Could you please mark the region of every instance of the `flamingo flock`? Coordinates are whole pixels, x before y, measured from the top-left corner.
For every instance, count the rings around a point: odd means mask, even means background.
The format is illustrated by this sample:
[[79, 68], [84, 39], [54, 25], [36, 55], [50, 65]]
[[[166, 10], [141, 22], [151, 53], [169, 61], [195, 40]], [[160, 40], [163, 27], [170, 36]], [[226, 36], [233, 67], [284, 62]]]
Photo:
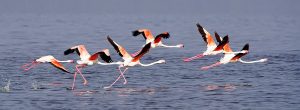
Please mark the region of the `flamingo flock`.
[[[75, 72], [71, 72], [61, 63], [74, 63], [74, 60], [69, 60], [61, 61], [63, 60], [58, 60], [51, 55], [43, 56], [21, 66], [24, 71], [28, 71], [33, 68], [42, 63], [50, 63], [56, 68], [66, 73], [73, 73], [73, 82], [71, 88], [74, 91], [76, 78], [78, 73], [79, 73], [83, 80], [83, 84], [85, 85], [89, 84], [87, 80], [81, 72], [83, 68], [94, 65], [101, 65], [105, 66], [112, 65], [118, 65], [119, 76], [108, 86], [103, 87], [106, 88], [111, 88], [116, 82], [122, 78], [124, 80], [123, 84], [127, 84], [126, 76], [125, 78], [124, 74], [130, 67], [139, 66], [143, 67], [150, 66], [157, 64], [164, 64], [167, 62], [163, 59], [161, 59], [148, 64], [141, 63], [141, 58], [145, 56], [149, 52], [151, 48], [161, 47], [166, 48], [183, 48], [184, 46], [183, 44], [171, 45], [166, 45], [162, 43], [162, 39], [166, 39], [170, 38], [169, 32], [164, 32], [154, 37], [149, 29], [140, 29], [132, 31], [132, 36], [138, 37], [136, 36], [142, 35], [145, 39], [145, 44], [141, 46], [141, 49], [132, 54], [128, 53], [125, 48], [112, 39], [109, 35], [106, 40], [110, 43], [117, 53], [124, 61], [113, 61], [110, 55], [109, 49], [103, 49], [92, 54], [89, 53], [84, 45], [77, 45], [67, 49], [64, 51], [64, 55], [75, 53], [80, 57], [76, 62], [75, 68]], [[245, 61], [240, 58], [244, 56], [249, 53], [249, 44], [245, 44], [241, 51], [233, 51], [229, 44], [229, 36], [227, 35], [223, 38], [219, 36], [218, 32], [214, 32], [215, 42], [212, 36], [204, 27], [197, 23], [196, 25], [198, 31], [202, 37], [206, 45], [206, 50], [203, 52], [192, 57], [183, 59], [184, 62], [189, 62], [193, 60], [199, 59], [205, 56], [217, 55], [223, 53], [224, 55], [220, 60], [213, 64], [208, 66], [201, 67], [201, 70], [207, 70], [211, 68], [222, 64], [226, 64], [231, 62], [252, 63], [266, 62], [267, 60], [266, 58], [253, 61]]]

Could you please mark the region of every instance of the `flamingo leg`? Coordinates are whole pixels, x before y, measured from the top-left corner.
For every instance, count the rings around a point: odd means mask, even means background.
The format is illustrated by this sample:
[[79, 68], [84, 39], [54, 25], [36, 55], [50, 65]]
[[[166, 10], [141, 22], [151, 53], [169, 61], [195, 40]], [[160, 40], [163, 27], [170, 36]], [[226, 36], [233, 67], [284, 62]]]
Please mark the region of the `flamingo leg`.
[[124, 75], [124, 74], [128, 68], [125, 68], [123, 72], [119, 69], [120, 71], [120, 76], [121, 74], [124, 80], [124, 83], [122, 84], [127, 84], [127, 81]]
[[189, 58], [185, 58], [184, 61], [187, 62], [191, 61], [195, 59], [198, 59], [204, 57], [204, 55], [203, 54], [199, 54], [197, 55]]
[[125, 71], [129, 68], [125, 68], [125, 69], [122, 73], [121, 68], [119, 65], [120, 76], [121, 75], [122, 76], [124, 80], [124, 84], [127, 84], [127, 81], [124, 75]]
[[75, 84], [77, 73], [76, 71], [74, 74], [74, 75], [72, 87], [72, 90], [74, 90]]
[[82, 84], [86, 85], [88, 83], [86, 79], [81, 72], [81, 70], [79, 70], [85, 66], [86, 65], [77, 65], [76, 68], [77, 72], [79, 72], [82, 77], [84, 81], [84, 83]]
[[218, 62], [217, 63], [207, 66], [201, 67], [201, 70], [209, 70], [207, 69], [223, 64], [219, 62]]
[[[22, 68], [25, 70], [23, 71], [27, 71], [34, 67], [35, 67], [40, 63], [36, 62], [32, 62], [30, 66], [26, 68], [27, 67]], [[28, 65], [27, 64], [27, 66], [28, 66]]]
[[124, 79], [125, 77], [124, 76], [124, 72], [129, 68], [126, 68], [122, 73], [120, 70], [120, 75], [118, 77], [111, 85], [104, 87], [105, 89], [110, 88], [120, 79], [123, 74]]
[[35, 61], [31, 61], [33, 62], [27, 63], [21, 66], [21, 68], [25, 69], [27, 67], [30, 65], [33, 65], [31, 64], [35, 63]]

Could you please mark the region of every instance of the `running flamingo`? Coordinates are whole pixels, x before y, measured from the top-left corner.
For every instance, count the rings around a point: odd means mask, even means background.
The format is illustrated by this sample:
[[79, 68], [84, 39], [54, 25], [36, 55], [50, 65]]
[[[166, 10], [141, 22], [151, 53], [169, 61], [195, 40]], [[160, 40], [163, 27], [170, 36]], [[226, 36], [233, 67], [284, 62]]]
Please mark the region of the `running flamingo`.
[[26, 71], [27, 71], [41, 63], [49, 63], [53, 65], [55, 67], [65, 72], [70, 73], [60, 62], [74, 63], [73, 62], [73, 60], [71, 60], [61, 61], [56, 59], [51, 55], [46, 55], [48, 56], [43, 56], [37, 59], [36, 59], [30, 63], [25, 64], [21, 67]]
[[[215, 55], [223, 52], [222, 47], [223, 49], [223, 47], [228, 41], [228, 36], [225, 36], [223, 39], [223, 41], [220, 41], [218, 45], [215, 43], [210, 33], [205, 29], [198, 23], [196, 24], [198, 29], [198, 30], [201, 35], [203, 39], [206, 42], [207, 46], [206, 44], [207, 48], [206, 51], [205, 51], [201, 54], [199, 54], [193, 57], [187, 58], [184, 59], [185, 62], [193, 61], [192, 60], [201, 58], [208, 55]], [[215, 36], [218, 41], [219, 36], [215, 31]]]
[[98, 59], [99, 55], [104, 62], [109, 63], [113, 62], [110, 56], [108, 48], [101, 51], [97, 52], [92, 55], [89, 54], [84, 45], [78, 45], [73, 47], [72, 47], [68, 49], [64, 52], [64, 55], [68, 55], [68, 54], [76, 52], [79, 56], [80, 58], [80, 60], [77, 60], [76, 70], [77, 70], [74, 75], [73, 83], [72, 86], [72, 90], [74, 89], [75, 85], [76, 78], [77, 72], [81, 75], [84, 81], [83, 85], [84, 84], [85, 85], [87, 84], [87, 80], [86, 79], [81, 72], [81, 69], [89, 65], [98, 64], [100, 64], [105, 65], [105, 64], [98, 61]]
[[[146, 44], [147, 44], [151, 42], [151, 48], [159, 47], [174, 48], [182, 48], [185, 46], [182, 44], [174, 45], [172, 46], [163, 44], [162, 42], [162, 38], [167, 39], [171, 36], [170, 35], [168, 32], [164, 32], [158, 35], [154, 38], [150, 30], [148, 29], [141, 29], [133, 31], [132, 30], [132, 34], [133, 36], [137, 36], [141, 34], [142, 34], [146, 41], [145, 45]], [[138, 51], [135, 53], [131, 55], [134, 56], [135, 56], [142, 50]]]
[[[165, 63], [165, 60], [161, 60], [148, 64], [144, 64], [140, 63], [140, 60], [143, 56], [145, 54], [149, 51], [151, 47], [151, 43], [146, 44], [142, 49], [139, 54], [138, 54], [134, 57], [130, 56], [130, 54], [120, 45], [115, 42], [108, 36], [107, 38], [110, 43], [114, 48], [117, 52], [122, 58], [124, 60], [119, 66], [119, 70], [120, 74], [118, 78], [109, 86], [103, 88], [111, 88], [122, 76], [124, 80], [124, 84], [128, 83], [124, 75], [125, 71], [130, 67], [137, 66], [135, 65], [146, 66], [150, 66], [156, 64]], [[122, 73], [121, 69], [123, 67], [125, 68]]]
[[206, 70], [213, 67], [223, 64], [226, 64], [230, 62], [236, 62], [238, 61], [242, 63], [251, 63], [266, 62], [267, 60], [267, 58], [262, 59], [254, 61], [244, 61], [240, 58], [246, 55], [249, 51], [249, 44], [247, 44], [243, 47], [242, 51], [246, 51], [245, 52], [236, 54], [234, 53], [229, 53], [232, 52], [232, 50], [229, 45], [229, 43], [228, 43], [224, 46], [223, 50], [224, 48], [224, 51], [228, 52], [228, 53], [224, 53], [224, 57], [220, 59], [220, 61], [216, 63], [209, 66], [205, 66], [200, 69], [205, 70]]

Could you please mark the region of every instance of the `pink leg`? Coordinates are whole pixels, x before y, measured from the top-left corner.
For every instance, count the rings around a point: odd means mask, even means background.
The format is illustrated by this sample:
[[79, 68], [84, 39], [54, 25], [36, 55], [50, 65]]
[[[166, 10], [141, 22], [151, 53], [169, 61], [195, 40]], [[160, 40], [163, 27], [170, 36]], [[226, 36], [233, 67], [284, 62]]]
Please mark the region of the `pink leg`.
[[35, 67], [40, 63], [36, 62], [33, 62], [32, 65], [27, 68], [24, 68], [24, 71], [27, 71], [34, 67]]
[[185, 62], [193, 61], [191, 60], [198, 59], [204, 57], [204, 55], [203, 54], [199, 54], [193, 57], [187, 58], [184, 59]]
[[25, 69], [27, 67], [33, 64], [34, 63], [36, 62], [34, 61], [30, 62], [32, 63], [27, 63], [21, 66], [21, 68]]
[[130, 55], [133, 57], [140, 53], [142, 51], [140, 50], [138, 51], [133, 54]]
[[87, 84], [87, 80], [86, 79], [83, 75], [80, 70], [80, 68], [83, 68], [85, 66], [83, 65], [78, 65], [76, 66], [77, 72], [79, 72], [82, 77], [84, 81], [84, 83], [82, 84], [86, 85]]
[[120, 76], [122, 76], [124, 80], [124, 83], [122, 84], [127, 84], [127, 81], [124, 75], [125, 71], [129, 68], [124, 68], [126, 69], [122, 72], [120, 69], [120, 68], [119, 66]]
[[77, 73], [76, 71], [74, 74], [74, 75], [72, 87], [72, 90], [74, 90], [75, 84]]
[[129, 68], [127, 68], [122, 72], [121, 72], [117, 79], [109, 86], [103, 87], [107, 89], [108, 88], [110, 88], [121, 78], [122, 74], [125, 79], [124, 74], [124, 72]]
[[128, 83], [127, 82], [126, 77], [125, 79], [124, 72], [125, 72], [127, 68], [126, 68], [123, 73], [121, 70], [121, 67], [119, 65], [119, 70], [120, 74], [123, 78], [124, 80], [124, 84]]
[[201, 70], [208, 70], [208, 69], [219, 65], [223, 63], [218, 62], [217, 63], [207, 66], [201, 67]]

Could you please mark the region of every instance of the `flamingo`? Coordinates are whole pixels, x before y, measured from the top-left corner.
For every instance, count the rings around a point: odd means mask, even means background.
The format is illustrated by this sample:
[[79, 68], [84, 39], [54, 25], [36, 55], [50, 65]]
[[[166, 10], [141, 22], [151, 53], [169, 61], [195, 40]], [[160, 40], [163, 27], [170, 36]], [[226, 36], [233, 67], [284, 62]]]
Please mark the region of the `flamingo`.
[[30, 63], [25, 64], [20, 68], [22, 68], [26, 71], [30, 70], [32, 68], [37, 66], [38, 64], [43, 63], [49, 63], [53, 65], [54, 67], [59, 69], [63, 71], [63, 72], [70, 73], [65, 67], [61, 64], [62, 62], [73, 63], [73, 60], [68, 60], [64, 61], [58, 60], [51, 55], [45, 55], [47, 56], [43, 56], [37, 59], [36, 59]]
[[225, 36], [222, 41], [219, 41], [218, 38], [219, 40], [219, 36], [216, 31], [215, 34], [215, 36], [218, 42], [219, 42], [218, 46], [214, 41], [210, 33], [198, 23], [196, 24], [198, 29], [198, 30], [201, 35], [203, 39], [206, 42], [207, 46], [206, 44], [207, 48], [206, 51], [205, 51], [201, 54], [199, 54], [195, 56], [189, 58], [185, 58], [184, 61], [187, 62], [192, 61], [192, 60], [201, 58], [208, 55], [215, 55], [223, 52], [222, 47], [223, 49], [223, 47], [228, 41], [228, 36]]
[[[127, 81], [124, 75], [125, 71], [130, 67], [137, 66], [135, 65], [146, 66], [152, 66], [150, 65], [165, 63], [165, 60], [159, 60], [155, 62], [147, 64], [140, 63], [140, 59], [149, 51], [151, 47], [151, 43], [150, 42], [143, 47], [140, 52], [136, 56], [132, 57], [125, 49], [125, 48], [118, 44], [114, 41], [108, 36], [107, 38], [110, 43], [114, 48], [117, 52], [122, 58], [124, 60], [121, 64], [120, 62], [118, 69], [119, 67], [120, 76], [109, 86], [103, 88], [111, 88], [122, 76], [124, 80], [124, 83], [122, 84], [126, 84], [127, 82]], [[125, 68], [122, 73], [121, 69], [122, 67]]]
[[72, 87], [72, 90], [74, 90], [76, 78], [77, 73], [81, 73], [80, 74], [85, 82], [82, 84], [86, 85], [87, 84], [87, 80], [86, 79], [81, 72], [81, 69], [87, 66], [89, 66], [94, 64], [98, 64], [107, 65], [104, 63], [102, 63], [98, 61], [98, 57], [100, 56], [103, 61], [107, 63], [109, 63], [113, 62], [110, 56], [109, 51], [108, 49], [103, 49], [105, 50], [99, 51], [97, 52], [92, 55], [90, 55], [84, 45], [78, 45], [73, 47], [72, 47], [64, 51], [64, 55], [69, 55], [70, 53], [74, 53], [76, 51], [80, 58], [80, 60], [77, 60], [76, 70], [77, 70], [74, 75]]
[[265, 62], [269, 59], [265, 58], [259, 60], [251, 61], [245, 61], [240, 58], [244, 56], [247, 54], [248, 54], [249, 50], [249, 44], [245, 44], [242, 50], [242, 51], [246, 51], [242, 53], [229, 53], [233, 51], [232, 50], [230, 47], [229, 43], [228, 43], [224, 46], [223, 50], [224, 48], [224, 51], [228, 52], [228, 53], [224, 53], [224, 57], [221, 58], [220, 61], [214, 64], [207, 66], [205, 66], [200, 69], [205, 70], [206, 70], [213, 67], [223, 64], [226, 64], [230, 62], [238, 62], [238, 61], [242, 63], [252, 63]]
[[[151, 42], [151, 48], [159, 47], [174, 48], [182, 48], [185, 46], [182, 44], [174, 45], [170, 46], [172, 45], [166, 45], [162, 43], [162, 38], [167, 39], [171, 36], [170, 35], [168, 32], [164, 32], [158, 35], [154, 38], [150, 30], [148, 29], [140, 29], [138, 30], [132, 31], [132, 35], [134, 36], [138, 36], [138, 35], [142, 34], [146, 41], [145, 45], [146, 44], [147, 44]], [[134, 56], [135, 56], [142, 50], [138, 51], [135, 53], [131, 55]]]

